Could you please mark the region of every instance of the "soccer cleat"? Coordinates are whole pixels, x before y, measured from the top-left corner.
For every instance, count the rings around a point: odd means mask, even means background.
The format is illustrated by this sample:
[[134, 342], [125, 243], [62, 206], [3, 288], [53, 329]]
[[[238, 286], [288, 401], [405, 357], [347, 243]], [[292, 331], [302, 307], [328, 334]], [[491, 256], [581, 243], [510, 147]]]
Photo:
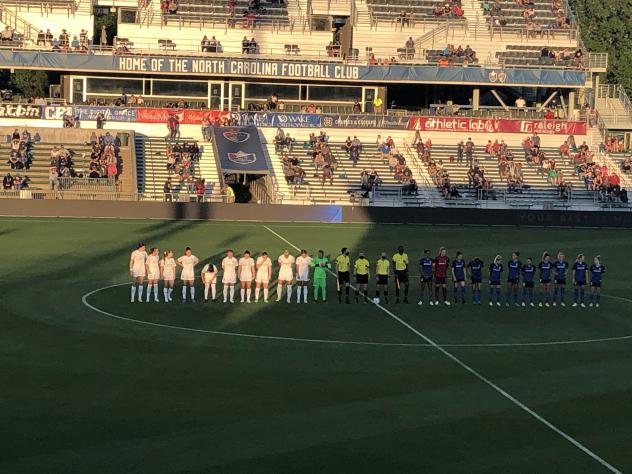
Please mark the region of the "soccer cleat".
[[539, 307], [543, 307], [543, 303], [541, 302], [539, 302], [538, 305]]
[[500, 307], [502, 305], [500, 304], [502, 303], [498, 302], [495, 304]]
[[403, 301], [405, 304], [408, 304], [409, 302], [408, 298], [405, 297]]
[[268, 299], [264, 299], [264, 303], [268, 303], [270, 301]]
[[546, 307], [550, 307], [550, 306], [549, 302], [546, 302], [545, 305]]
[[533, 307], [535, 306], [533, 302], [530, 302], [530, 306]]
[[452, 304], [447, 300], [444, 301], [445, 305], [449, 306]]
[[423, 305], [423, 301], [418, 301], [418, 306], [422, 306]]
[[193, 299], [191, 299], [191, 303], [195, 303], [195, 300]]
[[493, 304], [490, 300], [489, 305], [489, 306], [493, 306]]
[[276, 302], [280, 302], [281, 300], [281, 299], [279, 296], [276, 300]]
[[589, 307], [593, 307], [594, 306], [592, 302], [589, 304]]
[[515, 304], [514, 302], [514, 306], [516, 307], [520, 307], [520, 304], [516, 302]]
[[204, 302], [205, 304], [209, 302], [209, 300], [208, 299], [204, 299]]
[[572, 305], [572, 307], [577, 307], [578, 306], [577, 302], [574, 302]]
[[584, 308], [587, 306], [583, 303], [584, 302], [580, 303], [580, 307]]
[[505, 305], [507, 307], [511, 306], [510, 305], [509, 302], [506, 302]]
[[563, 308], [564, 307], [566, 306], [565, 302], [562, 301], [560, 304]]
[[597, 302], [596, 304], [595, 302], [595, 307], [597, 307], [597, 309], [600, 305], [601, 304]]
[[136, 301], [133, 299], [131, 299], [131, 303], [134, 303]]
[[552, 303], [552, 307], [553, 305], [554, 307], [558, 305], [557, 304], [555, 301]]
[[527, 306], [525, 305], [527, 304], [523, 301], [521, 305], [523, 307]]

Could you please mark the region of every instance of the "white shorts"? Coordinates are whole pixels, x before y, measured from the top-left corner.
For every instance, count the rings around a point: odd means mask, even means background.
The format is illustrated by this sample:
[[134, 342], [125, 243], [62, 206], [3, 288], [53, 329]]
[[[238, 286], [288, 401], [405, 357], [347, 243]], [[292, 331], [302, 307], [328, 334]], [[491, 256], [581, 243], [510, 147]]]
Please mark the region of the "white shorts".
[[293, 272], [290, 270], [279, 270], [278, 280], [285, 281], [292, 281], [293, 277]]
[[222, 283], [227, 284], [234, 284], [238, 281], [237, 280], [236, 274], [224, 274], [222, 279]]
[[206, 277], [204, 281], [204, 284], [207, 285], [212, 285], [216, 283], [216, 277]]
[[243, 272], [241, 276], [240, 281], [244, 282], [248, 282], [253, 280], [253, 276], [252, 273], [248, 272]]
[[255, 282], [261, 284], [265, 283], [269, 283], [270, 280], [267, 272], [263, 273], [257, 273]]
[[132, 274], [133, 278], [139, 278], [144, 277], [146, 276], [146, 272], [144, 268], [142, 269], [132, 269]]
[[299, 281], [304, 282], [308, 282], [309, 280], [309, 269], [306, 269], [302, 271], [297, 273], [297, 276], [296, 280]]
[[184, 281], [193, 281], [195, 277], [193, 272], [182, 272], [181, 275], [181, 280]]
[[160, 278], [160, 272], [159, 268], [155, 268], [155, 269], [150, 268], [150, 269], [147, 275], [148, 280], [159, 280]]
[[167, 272], [163, 274], [163, 280], [167, 281], [171, 281], [175, 280], [175, 273], [169, 272]]

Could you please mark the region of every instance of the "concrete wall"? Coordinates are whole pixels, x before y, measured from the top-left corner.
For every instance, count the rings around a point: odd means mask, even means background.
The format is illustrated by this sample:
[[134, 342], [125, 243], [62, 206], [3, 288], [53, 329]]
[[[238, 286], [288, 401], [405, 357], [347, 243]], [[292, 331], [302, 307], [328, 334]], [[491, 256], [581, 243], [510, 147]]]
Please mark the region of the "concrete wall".
[[272, 222], [380, 223], [475, 225], [509, 225], [546, 227], [550, 226], [565, 227], [599, 227], [632, 228], [632, 211], [611, 211], [605, 212], [505, 210], [426, 208], [394, 208], [334, 206], [257, 205], [142, 202], [106, 201], [74, 201], [70, 202], [26, 199], [0, 199], [0, 215], [12, 216], [125, 218], [188, 219]]

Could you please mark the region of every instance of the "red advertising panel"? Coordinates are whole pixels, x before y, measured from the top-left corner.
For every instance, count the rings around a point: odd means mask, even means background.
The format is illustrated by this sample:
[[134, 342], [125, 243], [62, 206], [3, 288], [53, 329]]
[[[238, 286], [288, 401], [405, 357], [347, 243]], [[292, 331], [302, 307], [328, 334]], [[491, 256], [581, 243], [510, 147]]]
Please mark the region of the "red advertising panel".
[[586, 122], [553, 120], [526, 120], [504, 119], [485, 119], [450, 117], [422, 117], [414, 116], [409, 118], [408, 130], [443, 132], [486, 133], [509, 133], [530, 134], [534, 132], [541, 134], [569, 135], [574, 134], [583, 136], [588, 132]]
[[195, 124], [201, 124], [204, 117], [208, 117], [212, 125], [221, 117], [228, 117], [230, 113], [216, 110], [182, 109], [158, 108], [137, 108], [137, 121], [140, 123], [166, 123], [169, 116], [176, 115], [180, 123], [184, 125]]

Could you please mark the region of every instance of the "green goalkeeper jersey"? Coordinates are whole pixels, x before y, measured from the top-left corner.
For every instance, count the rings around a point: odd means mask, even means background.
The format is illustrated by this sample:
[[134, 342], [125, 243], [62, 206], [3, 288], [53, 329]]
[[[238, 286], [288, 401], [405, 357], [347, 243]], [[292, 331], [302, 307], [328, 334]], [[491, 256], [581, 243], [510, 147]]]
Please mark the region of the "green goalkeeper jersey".
[[310, 265], [314, 268], [313, 279], [326, 279], [326, 268], [332, 268], [327, 257], [320, 258], [318, 257], [313, 257]]

